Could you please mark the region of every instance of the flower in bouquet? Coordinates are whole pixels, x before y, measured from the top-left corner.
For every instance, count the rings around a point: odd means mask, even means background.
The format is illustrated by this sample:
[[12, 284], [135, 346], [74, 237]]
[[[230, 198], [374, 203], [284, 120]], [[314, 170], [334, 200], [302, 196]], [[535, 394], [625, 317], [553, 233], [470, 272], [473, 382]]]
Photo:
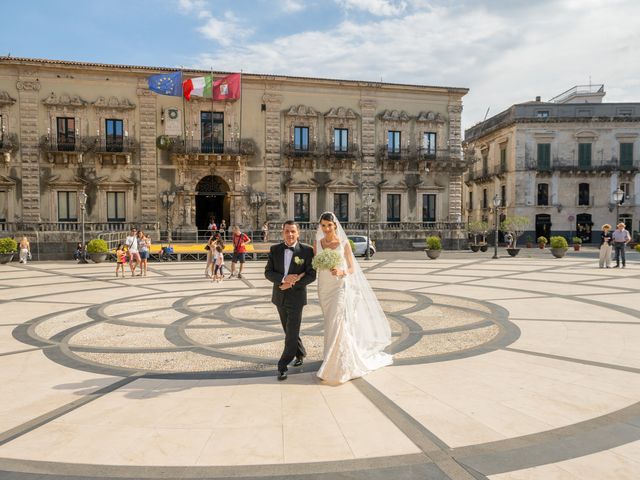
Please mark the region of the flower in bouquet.
[[339, 266], [342, 262], [342, 256], [335, 250], [329, 249], [325, 249], [315, 256], [314, 257], [312, 263], [312, 267], [316, 270], [330, 270]]

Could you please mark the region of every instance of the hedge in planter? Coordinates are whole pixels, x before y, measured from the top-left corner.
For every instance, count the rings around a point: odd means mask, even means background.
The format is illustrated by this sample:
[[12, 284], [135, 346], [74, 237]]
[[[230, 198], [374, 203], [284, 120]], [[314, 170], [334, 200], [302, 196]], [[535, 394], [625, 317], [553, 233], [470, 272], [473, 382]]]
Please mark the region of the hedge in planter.
[[426, 238], [426, 246], [427, 244], [426, 252], [427, 256], [431, 259], [435, 259], [439, 257], [442, 249], [442, 245], [440, 237], [436, 236], [430, 236]]
[[562, 236], [551, 236], [550, 239], [551, 253], [555, 256], [553, 257], [559, 258], [563, 257], [568, 249], [568, 243], [566, 239]]
[[4, 238], [0, 239], [0, 263], [4, 264], [9, 262], [13, 259], [13, 255], [17, 252], [17, 243], [14, 239], [9, 237]]
[[87, 252], [94, 263], [99, 263], [103, 262], [106, 258], [109, 251], [108, 245], [105, 240], [99, 239], [92, 239], [87, 245]]
[[0, 254], [12, 254], [17, 253], [17, 243], [14, 239], [9, 237], [5, 237], [0, 239]]

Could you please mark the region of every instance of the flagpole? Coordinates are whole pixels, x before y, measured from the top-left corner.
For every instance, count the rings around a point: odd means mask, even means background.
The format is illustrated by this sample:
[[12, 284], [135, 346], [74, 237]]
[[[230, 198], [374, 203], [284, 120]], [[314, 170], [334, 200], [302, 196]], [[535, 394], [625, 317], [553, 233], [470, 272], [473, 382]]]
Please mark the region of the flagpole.
[[[211, 68], [211, 152], [212, 154], [214, 149], [213, 144], [215, 139], [213, 137], [213, 112], [215, 109], [213, 102], [214, 92], [215, 88], [213, 80], [213, 67], [209, 67]], [[224, 119], [222, 125], [222, 151], [224, 154]]]
[[240, 75], [240, 87], [241, 91], [240, 102], [240, 106], [239, 123], [240, 121], [239, 130], [239, 136], [238, 140], [239, 144], [239, 151], [241, 146], [242, 132], [242, 126], [243, 104], [243, 97], [242, 76], [242, 70], [241, 68]]
[[[187, 137], [186, 124], [187, 126], [186, 119], [186, 104], [184, 95], [184, 91], [182, 92], [183, 114], [183, 135], [184, 139], [185, 153], [188, 151], [187, 148]], [[182, 67], [181, 68], [181, 76], [183, 84], [184, 84], [184, 71]]]

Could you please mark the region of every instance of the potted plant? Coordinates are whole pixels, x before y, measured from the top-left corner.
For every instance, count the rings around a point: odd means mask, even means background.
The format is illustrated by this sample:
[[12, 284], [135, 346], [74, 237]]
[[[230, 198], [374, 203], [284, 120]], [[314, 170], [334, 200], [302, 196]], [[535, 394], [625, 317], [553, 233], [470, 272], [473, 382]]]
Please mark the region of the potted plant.
[[573, 243], [574, 251], [579, 251], [582, 243], [582, 239], [579, 237], [573, 237], [572, 241]]
[[89, 256], [94, 263], [99, 263], [103, 262], [106, 258], [109, 251], [108, 245], [105, 240], [99, 239], [94, 239], [87, 243], [86, 249]]
[[9, 237], [5, 237], [0, 239], [0, 264], [5, 264], [12, 261], [14, 254], [17, 253], [17, 243], [14, 239]]
[[440, 237], [436, 236], [430, 236], [426, 238], [427, 249], [426, 247], [425, 251], [427, 255], [430, 259], [436, 259], [440, 256], [442, 249], [442, 245]]
[[640, 243], [638, 244], [636, 244], [634, 248], [636, 252], [640, 253]]
[[526, 248], [531, 248], [533, 247], [533, 243], [532, 238], [531, 236], [527, 236], [525, 240], [526, 242]]
[[513, 217], [508, 217], [502, 222], [500, 227], [503, 232], [507, 232], [513, 235], [513, 243], [511, 248], [507, 248], [507, 251], [510, 256], [514, 257], [518, 254], [520, 249], [516, 247], [518, 238], [526, 229], [530, 222], [528, 217], [522, 216], [511, 216]]
[[544, 249], [545, 247], [548, 242], [547, 238], [544, 236], [540, 236], [537, 238], [537, 242], [540, 249]]
[[[476, 221], [474, 222], [470, 222], [468, 227], [468, 231], [473, 235], [474, 241], [469, 245], [471, 250], [475, 252], [479, 251], [484, 244], [484, 252], [488, 248], [484, 239], [489, 228], [488, 222], [482, 221]], [[482, 236], [483, 240], [482, 242], [478, 242], [478, 235]]]
[[555, 258], [562, 258], [566, 253], [568, 249], [568, 243], [566, 239], [562, 236], [551, 236], [550, 239], [551, 252]]

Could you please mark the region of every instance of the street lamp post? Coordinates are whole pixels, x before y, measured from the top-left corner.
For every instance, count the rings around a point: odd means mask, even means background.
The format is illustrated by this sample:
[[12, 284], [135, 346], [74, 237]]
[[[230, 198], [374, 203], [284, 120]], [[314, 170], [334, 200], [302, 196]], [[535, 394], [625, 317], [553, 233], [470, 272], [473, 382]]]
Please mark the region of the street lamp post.
[[373, 207], [373, 196], [371, 193], [367, 193], [364, 197], [365, 206], [367, 214], [367, 234], [366, 238], [367, 238], [366, 246], [365, 259], [369, 261], [371, 257], [370, 254], [370, 223], [371, 211]]
[[264, 204], [265, 200], [265, 194], [261, 192], [252, 192], [249, 201], [251, 206], [255, 208], [256, 213], [255, 218], [256, 216], [256, 231], [258, 231], [260, 227], [259, 224], [259, 211], [260, 207]]
[[173, 192], [166, 191], [162, 193], [161, 198], [163, 205], [166, 209], [166, 218], [167, 238], [167, 242], [170, 243], [172, 242], [172, 235], [170, 217], [170, 211], [171, 207], [175, 200], [175, 193]]
[[81, 211], [81, 218], [82, 250], [80, 260], [79, 258], [79, 263], [85, 264], [88, 263], [86, 256], [85, 230], [85, 216], [86, 204], [88, 196], [83, 188], [82, 192], [79, 193], [79, 200]]
[[499, 232], [498, 217], [498, 209], [501, 203], [501, 199], [497, 193], [492, 199], [492, 203], [494, 208], [495, 220], [495, 227], [494, 248], [494, 252], [493, 259], [498, 259], [498, 236]]
[[616, 205], [616, 225], [620, 222], [619, 216], [619, 208], [624, 198], [624, 191], [623, 191], [618, 187], [616, 191], [613, 192], [613, 198]]

